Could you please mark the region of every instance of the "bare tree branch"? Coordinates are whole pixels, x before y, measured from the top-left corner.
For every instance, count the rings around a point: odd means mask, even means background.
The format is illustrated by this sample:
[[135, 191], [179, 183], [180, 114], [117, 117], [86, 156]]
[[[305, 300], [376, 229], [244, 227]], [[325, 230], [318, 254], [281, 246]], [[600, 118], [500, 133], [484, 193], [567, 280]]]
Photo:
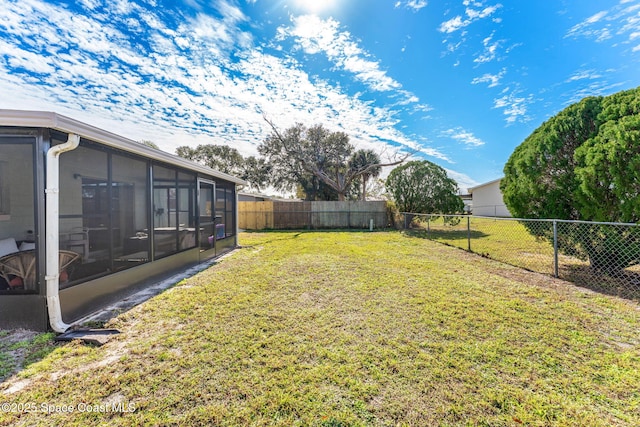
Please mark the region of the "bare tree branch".
[[[288, 135], [283, 135], [272, 121], [263, 113], [263, 118], [268, 124], [273, 132], [271, 137], [279, 142], [283, 153], [273, 155], [288, 163], [291, 168], [297, 167], [314, 176], [327, 186], [337, 192], [339, 199], [343, 200], [354, 182], [358, 177], [369, 174], [378, 168], [393, 166], [403, 163], [412, 153], [407, 153], [401, 159], [385, 163], [381, 162], [367, 165], [363, 168], [350, 166], [347, 159], [353, 152], [354, 147], [349, 143], [347, 135], [341, 132], [328, 132], [320, 125], [309, 128], [305, 128], [301, 123], [287, 130], [288, 133], [298, 132], [298, 134]], [[267, 142], [261, 146], [266, 147]]]

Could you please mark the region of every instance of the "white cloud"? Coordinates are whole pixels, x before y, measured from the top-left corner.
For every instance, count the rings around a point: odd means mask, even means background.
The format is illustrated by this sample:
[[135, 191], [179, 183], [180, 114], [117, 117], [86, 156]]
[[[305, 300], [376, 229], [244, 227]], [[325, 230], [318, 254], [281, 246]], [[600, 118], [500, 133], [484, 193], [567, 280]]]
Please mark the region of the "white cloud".
[[426, 0], [411, 0], [407, 2], [407, 7], [408, 7], [417, 11], [427, 6], [427, 4], [428, 4]]
[[351, 34], [345, 31], [339, 31], [339, 23], [331, 18], [324, 20], [314, 15], [306, 15], [293, 18], [293, 28], [280, 28], [280, 35], [294, 37], [304, 51], [309, 54], [323, 53], [338, 67], [354, 74], [356, 78], [374, 90], [379, 91], [391, 91], [401, 88], [401, 84], [387, 75], [386, 71], [381, 70], [379, 62], [368, 59], [369, 55], [352, 40]]
[[591, 24], [601, 21], [607, 14], [607, 11], [601, 11], [593, 15], [585, 20], [586, 23]]
[[422, 9], [428, 5], [428, 4], [427, 0], [409, 0], [407, 1], [397, 1], [394, 5], [395, 8], [398, 8], [404, 5], [405, 8], [411, 9], [416, 12]]
[[[108, 0], [94, 0], [90, 6], [106, 13], [73, 14], [63, 6], [56, 6], [35, 0], [20, 0], [0, 9], [0, 19], [6, 32], [15, 36], [2, 39], [0, 67], [0, 107], [52, 110], [116, 132], [136, 140], [152, 140], [169, 152], [184, 144], [224, 143], [237, 147], [244, 154], [255, 154], [256, 147], [270, 132], [263, 119], [263, 112], [283, 129], [297, 122], [326, 124], [330, 128], [346, 131], [356, 144], [374, 144], [406, 151], [414, 151], [449, 162], [447, 155], [396, 129], [399, 123], [394, 111], [348, 95], [339, 87], [309, 76], [292, 57], [279, 58], [263, 52], [243, 29], [246, 19], [232, 2], [218, 1], [217, 16], [203, 14], [179, 17], [173, 27], [153, 11], [122, 4], [115, 9]], [[404, 90], [343, 31], [330, 20], [321, 22], [322, 28], [296, 37], [334, 60], [337, 67], [352, 73], [364, 83], [377, 90], [391, 92], [390, 96], [399, 98], [398, 105], [407, 104], [416, 109], [427, 109], [414, 95]], [[136, 39], [120, 28], [136, 32]], [[125, 24], [131, 22], [139, 23], [137, 28]]]
[[619, 20], [620, 25], [617, 34], [622, 35], [628, 34], [628, 40], [631, 42], [640, 36], [640, 3], [628, 7], [619, 12], [615, 17], [615, 18]]
[[503, 113], [506, 117], [505, 121], [509, 124], [512, 124], [516, 122], [524, 122], [528, 121], [527, 110], [528, 106], [532, 101], [532, 96], [524, 97], [518, 95], [519, 91], [518, 90], [514, 90], [509, 93], [509, 87], [503, 91], [503, 96], [499, 98], [494, 99], [494, 109], [503, 109]]
[[500, 46], [502, 42], [501, 40], [493, 41], [493, 33], [484, 39], [483, 38], [483, 43], [484, 49], [483, 53], [477, 56], [474, 60], [475, 63], [485, 63], [493, 61], [497, 56], [497, 51]]
[[[581, 22], [570, 28], [567, 32], [564, 38], [586, 38], [595, 40], [597, 42], [603, 42], [612, 39], [614, 44], [618, 44], [619, 40], [616, 36], [626, 38], [625, 43], [632, 43], [640, 31], [640, 3], [633, 4], [629, 6], [626, 5], [632, 2], [622, 1], [618, 4], [613, 6], [608, 10], [601, 11], [586, 18]], [[633, 53], [638, 49], [632, 48]]]
[[602, 74], [592, 69], [587, 70], [580, 70], [575, 73], [568, 78], [565, 82], [570, 82], [582, 80], [591, 80], [601, 78]]
[[451, 138], [468, 146], [469, 147], [476, 147], [481, 146], [485, 144], [482, 140], [471, 133], [472, 132], [467, 131], [461, 127], [458, 127], [442, 131], [440, 135]]
[[465, 41], [463, 37], [463, 39], [459, 41], [456, 43], [454, 43], [449, 40], [443, 40], [443, 43], [446, 44], [446, 49], [448, 53], [451, 53], [456, 51]]
[[474, 180], [467, 175], [462, 173], [445, 168], [447, 175], [458, 183], [459, 191], [466, 192], [468, 188], [472, 188], [480, 184], [480, 183]]
[[568, 99], [564, 104], [567, 105], [573, 104], [589, 96], [601, 96], [610, 94], [620, 89], [620, 87], [624, 84], [620, 83], [611, 84], [605, 81], [596, 80], [590, 83], [585, 87], [580, 88], [576, 90], [572, 90], [564, 96]]
[[401, 98], [397, 105], [414, 104], [414, 111], [424, 111], [430, 109], [426, 104], [419, 103], [419, 98], [408, 91], [402, 89], [401, 84], [388, 75], [386, 71], [382, 70], [379, 62], [370, 59], [370, 54], [360, 47], [358, 43], [354, 41], [350, 33], [346, 31], [340, 31], [340, 26], [338, 22], [331, 18], [325, 20], [315, 15], [305, 15], [292, 18], [293, 27], [280, 27], [278, 31], [278, 39], [282, 41], [289, 37], [293, 38], [299, 47], [307, 54], [323, 54], [338, 68], [353, 74], [355, 79], [366, 85], [369, 89], [380, 92], [390, 92], [392, 97]]
[[464, 21], [460, 15], [442, 23], [439, 28], [440, 31], [446, 33], [451, 33], [456, 31], [470, 24], [470, 21]]
[[42, 74], [49, 74], [55, 71], [55, 68], [51, 60], [42, 57], [32, 52], [26, 51], [17, 46], [12, 45], [0, 39], [0, 49], [7, 58], [9, 65], [14, 68], [20, 68], [33, 73]]
[[81, 3], [88, 9], [95, 9], [99, 6], [100, 2], [99, 0], [80, 0]]
[[[465, 9], [463, 14], [459, 14], [448, 20], [441, 23], [438, 30], [446, 35], [443, 40], [446, 50], [442, 56], [455, 52], [465, 45], [470, 41], [476, 42], [476, 33], [470, 31], [466, 28], [475, 22], [485, 19], [490, 19], [494, 24], [502, 22], [501, 18], [494, 15], [503, 7], [500, 3], [488, 6], [482, 1], [465, 1], [462, 2]], [[498, 58], [498, 51], [506, 40], [494, 40], [495, 31], [488, 36], [482, 39], [483, 50], [475, 55], [473, 62], [477, 64], [481, 64], [490, 62]], [[506, 53], [511, 50], [507, 49]]]
[[466, 6], [465, 13], [466, 17], [458, 15], [440, 24], [439, 31], [446, 33], [452, 33], [470, 25], [475, 21], [489, 17], [502, 7], [501, 3], [490, 6], [484, 6], [482, 2], [474, 2], [464, 1], [462, 5]]
[[506, 69], [503, 68], [498, 74], [492, 74], [488, 73], [484, 74], [480, 77], [477, 77], [472, 80], [471, 84], [489, 83], [488, 87], [490, 88], [495, 87], [499, 85], [502, 78], [506, 73]]

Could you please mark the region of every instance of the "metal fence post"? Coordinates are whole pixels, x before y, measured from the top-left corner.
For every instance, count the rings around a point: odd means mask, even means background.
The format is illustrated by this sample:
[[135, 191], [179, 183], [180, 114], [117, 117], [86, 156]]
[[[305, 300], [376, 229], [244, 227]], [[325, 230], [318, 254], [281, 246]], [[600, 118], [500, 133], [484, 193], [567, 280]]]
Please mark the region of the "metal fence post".
[[557, 226], [557, 222], [555, 219], [553, 222], [553, 235], [554, 257], [554, 277], [559, 277], [558, 256], [558, 245]]
[[468, 251], [471, 252], [471, 241], [470, 222], [470, 216], [467, 216], [467, 229], [468, 247]]
[[[479, 254], [504, 263], [560, 278], [560, 264], [562, 260], [564, 269], [570, 267], [580, 274], [566, 276], [563, 270], [563, 278], [572, 281], [581, 286], [609, 294], [615, 288], [615, 295], [636, 300], [640, 297], [640, 289], [637, 285], [640, 273], [633, 271], [624, 271], [630, 259], [640, 253], [640, 223], [622, 223], [553, 219], [534, 219], [495, 217], [475, 215], [476, 237], [482, 235], [484, 239], [479, 240]], [[409, 228], [413, 218], [419, 219], [417, 226], [422, 224], [427, 233], [427, 238], [431, 240], [431, 219], [435, 225], [434, 235], [443, 243], [452, 245], [464, 250], [461, 240], [464, 225], [460, 225], [462, 217], [466, 216], [467, 251], [474, 254], [475, 243], [471, 245], [471, 239], [475, 238], [471, 230], [471, 216], [461, 215], [425, 214], [402, 212], [405, 228]], [[549, 261], [553, 264], [552, 272], [547, 269]], [[449, 218], [453, 218], [449, 228], [445, 220]], [[549, 224], [552, 225], [552, 236], [549, 235]], [[439, 217], [443, 217], [443, 228], [439, 222]], [[560, 245], [564, 251], [560, 261]], [[424, 218], [428, 223], [424, 226]]]

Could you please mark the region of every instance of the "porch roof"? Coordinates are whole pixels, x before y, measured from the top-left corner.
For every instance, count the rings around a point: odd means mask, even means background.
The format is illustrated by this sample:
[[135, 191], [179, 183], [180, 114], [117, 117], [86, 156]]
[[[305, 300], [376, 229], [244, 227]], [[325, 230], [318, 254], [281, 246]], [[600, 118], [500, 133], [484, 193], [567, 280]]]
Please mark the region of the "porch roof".
[[197, 163], [145, 145], [113, 133], [53, 112], [43, 111], [22, 110], [0, 109], [0, 126], [7, 126], [37, 128], [48, 128], [67, 133], [74, 133], [79, 135], [83, 138], [125, 151], [205, 174], [240, 185], [246, 185], [247, 182], [231, 175], [223, 173]]

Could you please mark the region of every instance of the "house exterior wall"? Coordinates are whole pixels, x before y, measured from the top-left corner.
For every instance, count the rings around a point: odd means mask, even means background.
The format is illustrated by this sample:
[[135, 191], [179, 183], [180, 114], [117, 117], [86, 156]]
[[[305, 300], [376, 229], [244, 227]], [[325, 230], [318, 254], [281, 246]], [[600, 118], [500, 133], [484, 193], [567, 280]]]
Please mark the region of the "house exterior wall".
[[[139, 144], [64, 117], [49, 113], [25, 112], [26, 119], [17, 111], [0, 109], [0, 166], [12, 179], [10, 193], [0, 193], [10, 198], [11, 215], [0, 215], [0, 239], [13, 238], [17, 241], [25, 240], [25, 231], [34, 231], [27, 236], [34, 240], [35, 286], [11, 286], [3, 278], [4, 287], [0, 287], [0, 328], [24, 328], [45, 331], [48, 327], [45, 278], [46, 236], [44, 232], [44, 220], [47, 215], [44, 196], [45, 154], [50, 147], [66, 140], [68, 132], [81, 135], [80, 147], [61, 155], [60, 182], [60, 235], [67, 234], [75, 229], [87, 229], [87, 222], [100, 215], [108, 220], [88, 232], [87, 250], [60, 280], [60, 303], [63, 321], [69, 324], [101, 307], [111, 304], [150, 284], [150, 278], [159, 279], [196, 264], [218, 256], [237, 247], [237, 187], [243, 181]], [[202, 179], [215, 185], [217, 198], [215, 208], [209, 203], [209, 214], [225, 223], [225, 234], [213, 240], [213, 244], [199, 245], [209, 238], [198, 233], [202, 212], [198, 204], [199, 184]], [[174, 205], [166, 207], [165, 212], [170, 209], [177, 220], [168, 225], [158, 224], [153, 211], [153, 193], [156, 183], [153, 179], [152, 169], [157, 164], [174, 172], [175, 180], [167, 184], [166, 197], [179, 196]], [[30, 179], [24, 179], [25, 162], [14, 158], [16, 136], [32, 135], [31, 151], [33, 170], [26, 173]], [[157, 230], [162, 237], [174, 231], [175, 244], [169, 252], [154, 254]], [[95, 211], [90, 190], [101, 188], [106, 205]], [[64, 247], [61, 239], [59, 248], [79, 253], [80, 249]], [[18, 176], [16, 167], [22, 167], [23, 173]], [[103, 212], [120, 213], [107, 215]]]
[[512, 217], [505, 204], [500, 187], [500, 180], [496, 180], [470, 189], [469, 190], [472, 195], [472, 214], [480, 216]]

